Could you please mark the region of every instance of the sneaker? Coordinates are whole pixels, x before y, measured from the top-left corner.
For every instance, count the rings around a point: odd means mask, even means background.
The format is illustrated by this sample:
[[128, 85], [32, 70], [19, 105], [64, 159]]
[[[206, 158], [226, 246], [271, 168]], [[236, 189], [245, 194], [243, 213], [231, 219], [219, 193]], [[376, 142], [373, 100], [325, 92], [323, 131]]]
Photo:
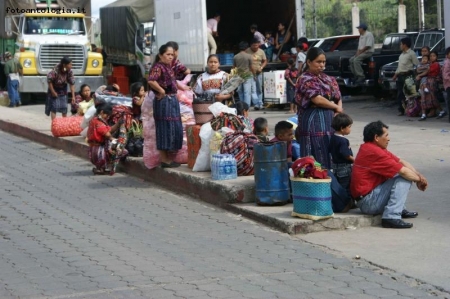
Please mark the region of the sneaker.
[[422, 115], [418, 120], [418, 121], [422, 121], [426, 120], [427, 117], [424, 115]]
[[437, 117], [435, 118], [440, 119], [447, 115], [448, 114], [444, 111], [441, 111]]
[[16, 105], [16, 107], [18, 107], [22, 105], [21, 101], [19, 101]]

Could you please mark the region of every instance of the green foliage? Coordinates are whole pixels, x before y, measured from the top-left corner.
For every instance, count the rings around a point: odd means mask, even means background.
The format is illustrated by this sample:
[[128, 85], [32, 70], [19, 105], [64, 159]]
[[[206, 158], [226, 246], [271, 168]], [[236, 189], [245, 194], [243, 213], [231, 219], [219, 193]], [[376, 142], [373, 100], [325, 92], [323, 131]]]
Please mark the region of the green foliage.
[[[398, 0], [362, 0], [358, 1], [348, 0], [315, 0], [316, 3], [317, 37], [325, 37], [352, 33], [352, 28], [351, 14], [353, 2], [357, 3], [360, 10], [360, 20], [368, 25], [369, 29], [374, 35], [377, 43], [381, 43], [385, 35], [393, 32], [397, 32], [398, 28]], [[418, 31], [419, 24], [417, 0], [403, 0], [406, 6], [407, 16], [407, 27], [409, 31]], [[426, 28], [432, 28], [437, 27], [437, 5], [435, 0], [425, 0], [425, 24]], [[313, 0], [307, 0], [305, 3], [305, 9], [306, 31], [307, 37], [313, 38]]]

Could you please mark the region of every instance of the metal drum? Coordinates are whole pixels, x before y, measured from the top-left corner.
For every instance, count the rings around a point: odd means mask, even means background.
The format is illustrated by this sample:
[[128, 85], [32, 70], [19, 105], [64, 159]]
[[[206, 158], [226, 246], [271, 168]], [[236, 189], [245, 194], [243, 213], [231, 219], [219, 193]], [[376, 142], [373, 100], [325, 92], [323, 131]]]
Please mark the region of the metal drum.
[[289, 177], [287, 159], [287, 146], [286, 142], [270, 142], [266, 143], [258, 143], [254, 145], [254, 173], [256, 188], [256, 203], [259, 205], [282, 205], [287, 204], [290, 197]]

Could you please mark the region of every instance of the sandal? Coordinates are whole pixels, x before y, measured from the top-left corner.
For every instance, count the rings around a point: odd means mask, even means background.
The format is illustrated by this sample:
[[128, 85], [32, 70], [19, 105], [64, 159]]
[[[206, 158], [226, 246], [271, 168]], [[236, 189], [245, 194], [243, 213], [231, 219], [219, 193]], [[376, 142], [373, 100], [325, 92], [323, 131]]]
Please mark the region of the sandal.
[[92, 170], [93, 174], [96, 175], [104, 175], [105, 173], [105, 171], [103, 170], [98, 169], [94, 167]]

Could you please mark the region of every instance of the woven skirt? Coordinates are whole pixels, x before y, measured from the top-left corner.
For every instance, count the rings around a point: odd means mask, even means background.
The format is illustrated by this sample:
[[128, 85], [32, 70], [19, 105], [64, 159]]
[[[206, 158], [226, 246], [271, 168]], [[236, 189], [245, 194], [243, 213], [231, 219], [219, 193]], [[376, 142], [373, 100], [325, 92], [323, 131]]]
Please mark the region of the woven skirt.
[[183, 132], [180, 110], [180, 105], [175, 95], [168, 95], [160, 100], [155, 99], [153, 103], [156, 134], [157, 149], [165, 151], [177, 151], [182, 148]]
[[67, 95], [60, 95], [59, 94], [57, 98], [52, 97], [50, 93], [49, 95], [48, 93], [45, 106], [45, 113], [48, 117], [50, 114], [50, 112], [66, 114], [68, 109], [67, 110], [68, 105], [67, 101]]

